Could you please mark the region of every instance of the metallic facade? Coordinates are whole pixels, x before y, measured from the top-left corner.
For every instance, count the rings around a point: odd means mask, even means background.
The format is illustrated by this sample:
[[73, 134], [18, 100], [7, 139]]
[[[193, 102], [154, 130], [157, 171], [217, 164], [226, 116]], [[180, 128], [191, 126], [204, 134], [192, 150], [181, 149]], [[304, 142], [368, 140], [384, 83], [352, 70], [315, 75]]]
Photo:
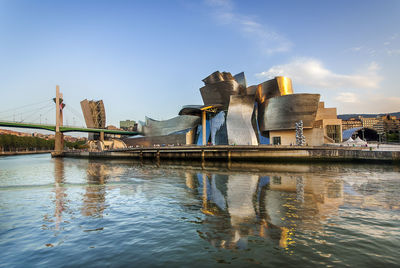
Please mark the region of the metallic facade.
[[247, 89], [247, 83], [246, 78], [244, 74], [244, 72], [242, 72], [237, 74], [233, 77], [239, 84], [240, 85], [245, 89], [246, 87]]
[[264, 120], [260, 126], [261, 132], [276, 130], [284, 130], [295, 129], [295, 123], [302, 120], [304, 128], [312, 128], [315, 121], [320, 95], [318, 94], [292, 94], [288, 95], [280, 96], [269, 99], [267, 109], [264, 116]]
[[211, 143], [214, 145], [228, 145], [227, 125], [226, 124], [226, 113], [223, 111], [221, 111], [212, 118], [210, 120]]
[[200, 122], [200, 117], [196, 116], [188, 115], [181, 115], [183, 116], [178, 116], [168, 120], [159, 121], [146, 117], [146, 123], [143, 127], [143, 132], [145, 136], [159, 136], [168, 135], [180, 131], [187, 129], [191, 129], [197, 126]]
[[127, 146], [131, 146], [136, 147], [136, 146], [143, 147], [160, 146], [177, 145], [182, 145], [187, 144], [188, 134], [190, 135], [189, 131], [186, 132], [182, 131], [182, 132], [175, 134], [166, 135], [160, 136], [137, 136], [130, 138], [124, 140], [124, 141]]
[[284, 140], [289, 140], [295, 136], [295, 123], [301, 121], [310, 138], [323, 142], [324, 138], [325, 125], [335, 125], [336, 110], [334, 111], [330, 108], [324, 108], [319, 104], [320, 94], [293, 94], [292, 81], [289, 77], [279, 76], [257, 85], [247, 86], [246, 78], [243, 72], [233, 76], [228, 72], [222, 72], [216, 71], [202, 80], [205, 84], [200, 90], [204, 105], [187, 105], [182, 107], [178, 116], [168, 120], [159, 121], [146, 117], [146, 123], [139, 122], [137, 126], [138, 131], [143, 133], [144, 137], [136, 137], [134, 143], [127, 142], [127, 144], [139, 144], [143, 146], [150, 146], [156, 144], [188, 144], [195, 143], [202, 145], [211, 143], [215, 145], [223, 144], [248, 145], [269, 144], [272, 138], [278, 138]]
[[270, 98], [278, 96], [288, 95], [289, 94], [293, 94], [292, 84], [290, 78], [280, 76], [262, 83], [257, 86], [256, 94], [256, 98], [257, 102], [261, 104], [263, 103]]
[[201, 88], [200, 91], [205, 105], [222, 104], [225, 109], [227, 109], [229, 105], [230, 95], [238, 95], [241, 87], [235, 80], [231, 80], [229, 81], [222, 81], [211, 85], [207, 85]]
[[253, 128], [252, 121], [252, 117], [254, 109], [254, 96], [231, 96], [230, 101], [228, 113], [226, 121], [228, 137], [228, 143], [234, 145], [257, 145], [258, 143], [256, 135]]
[[211, 111], [217, 112], [223, 108], [224, 107], [220, 104], [214, 104], [212, 105], [186, 105], [182, 107], [178, 114], [181, 115], [193, 115], [200, 116], [202, 115], [202, 111], [206, 110], [207, 112], [213, 110]]
[[[228, 108], [231, 95], [238, 95], [244, 92], [246, 88], [243, 85], [239, 84], [231, 74], [225, 72], [221, 73], [217, 71], [212, 74], [204, 79], [205, 87], [200, 88], [201, 95], [205, 105], [222, 104], [224, 109]], [[242, 84], [245, 83], [244, 73], [241, 82]]]
[[201, 116], [201, 108], [205, 107], [203, 106], [205, 105], [186, 105], [182, 107], [178, 114], [181, 115], [196, 115]]
[[[227, 111], [226, 121], [225, 122], [229, 144], [258, 144], [262, 139], [265, 144], [264, 137], [269, 137], [269, 130], [286, 129], [294, 129], [294, 123], [299, 120], [303, 120], [306, 127], [311, 127], [315, 119], [316, 110], [318, 106], [319, 94], [318, 99], [305, 95], [298, 95], [290, 98], [276, 99], [274, 98], [293, 94], [292, 82], [290, 78], [282, 76], [275, 77], [258, 85], [248, 86], [243, 72], [233, 76], [229, 73], [216, 71], [204, 79], [205, 87], [199, 88], [205, 105], [209, 105], [222, 104], [221, 110]], [[179, 114], [195, 113], [190, 107], [184, 107]]]
[[255, 92], [258, 109], [257, 114], [257, 118], [261, 132], [264, 132], [266, 128], [265, 121], [266, 109], [268, 106], [268, 102], [270, 98], [291, 94], [293, 94], [292, 84], [290, 78], [280, 76], [262, 83], [258, 85]]

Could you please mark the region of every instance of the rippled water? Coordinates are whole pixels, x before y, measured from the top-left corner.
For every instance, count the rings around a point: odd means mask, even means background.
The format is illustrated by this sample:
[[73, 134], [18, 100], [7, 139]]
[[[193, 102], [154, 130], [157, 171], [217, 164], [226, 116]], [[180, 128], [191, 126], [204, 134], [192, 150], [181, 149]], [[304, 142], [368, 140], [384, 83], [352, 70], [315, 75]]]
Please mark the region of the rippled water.
[[86, 266], [90, 267], [109, 266], [213, 266], [231, 264], [238, 266], [302, 267], [319, 266], [389, 267], [398, 265], [400, 242], [400, 175], [398, 166], [386, 165], [372, 165], [260, 164], [176, 163], [146, 164], [130, 161], [88, 160], [64, 158], [51, 159], [49, 155], [0, 157], [0, 267], [53, 266]]

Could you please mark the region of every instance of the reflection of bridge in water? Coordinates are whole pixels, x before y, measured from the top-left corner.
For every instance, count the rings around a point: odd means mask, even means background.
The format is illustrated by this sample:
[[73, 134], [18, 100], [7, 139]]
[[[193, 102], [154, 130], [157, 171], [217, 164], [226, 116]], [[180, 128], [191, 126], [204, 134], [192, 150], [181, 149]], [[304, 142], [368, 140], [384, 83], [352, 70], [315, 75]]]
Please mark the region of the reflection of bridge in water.
[[[99, 162], [87, 161], [86, 164], [86, 178], [85, 193], [83, 194], [81, 211], [82, 215], [89, 217], [103, 217], [103, 212], [106, 207], [106, 185], [111, 176], [115, 179], [120, 174], [125, 170]], [[67, 192], [68, 187], [64, 184], [68, 183], [65, 178], [65, 160], [62, 158], [54, 158], [54, 191], [55, 195], [54, 198], [55, 210], [54, 214], [56, 226], [55, 227], [57, 231], [64, 221], [63, 218], [63, 213], [67, 213], [69, 202]]]

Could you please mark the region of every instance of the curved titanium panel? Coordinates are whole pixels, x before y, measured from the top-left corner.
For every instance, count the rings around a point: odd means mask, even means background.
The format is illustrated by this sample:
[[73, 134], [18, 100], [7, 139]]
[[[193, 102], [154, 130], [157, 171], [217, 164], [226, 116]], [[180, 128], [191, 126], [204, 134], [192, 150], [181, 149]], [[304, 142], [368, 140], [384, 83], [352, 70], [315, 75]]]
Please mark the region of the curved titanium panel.
[[267, 99], [278, 96], [288, 95], [289, 94], [293, 94], [291, 79], [287, 77], [279, 76], [280, 77], [275, 77], [275, 78], [264, 82], [258, 85], [256, 92], [256, 101], [260, 104], [264, 103]]
[[169, 119], [170, 120], [159, 121], [146, 117], [146, 123], [143, 127], [143, 131], [145, 136], [161, 136], [170, 134], [179, 131], [187, 129], [192, 128], [200, 124], [201, 119], [197, 116], [185, 115], [181, 115], [183, 116], [179, 116]]
[[226, 72], [222, 72], [216, 71], [207, 77], [202, 80], [205, 84], [205, 85], [212, 84], [223, 81], [235, 80], [234, 79], [231, 74], [232, 73]]
[[132, 147], [139, 146], [148, 147], [158, 145], [166, 145], [170, 144], [181, 145], [186, 144], [186, 134], [184, 131], [183, 133], [173, 134], [161, 136], [147, 136], [135, 137], [124, 139], [125, 144], [128, 146], [134, 146]]
[[258, 116], [257, 120], [258, 120], [260, 129], [262, 132], [266, 128], [265, 124], [265, 119], [266, 109], [268, 105], [268, 100], [274, 97], [286, 95], [293, 94], [292, 83], [290, 78], [282, 76], [278, 76], [273, 79], [266, 81], [262, 83], [257, 86], [256, 95], [256, 100], [258, 104]]
[[186, 105], [182, 107], [178, 114], [181, 115], [190, 115], [201, 116], [202, 111], [205, 110], [209, 111], [210, 110], [214, 110], [214, 112], [219, 110], [223, 107], [222, 106], [221, 104], [214, 104], [212, 105]]
[[204, 87], [200, 88], [200, 90], [204, 104], [207, 105], [218, 104], [222, 104], [225, 109], [228, 107], [231, 94], [232, 95], [238, 95], [240, 91], [241, 87], [235, 80], [230, 80], [228, 81], [223, 81], [212, 84], [206, 84]]
[[[318, 94], [289, 94], [291, 95], [280, 96], [269, 99], [267, 108], [264, 116], [264, 120], [263, 124], [260, 124], [260, 129], [262, 132], [274, 130], [280, 130], [295, 129], [295, 123], [302, 120], [305, 128], [312, 128], [316, 117], [320, 95]], [[262, 125], [265, 128], [261, 128]]]
[[255, 95], [257, 91], [258, 86], [257, 85], [253, 85], [248, 87], [245, 89], [245, 95]]
[[228, 145], [227, 131], [226, 124], [226, 115], [224, 111], [222, 111], [210, 119], [211, 139], [211, 143], [214, 145]]
[[258, 145], [257, 138], [254, 131], [253, 126], [251, 121], [254, 109], [254, 96], [230, 96], [230, 101], [229, 108], [226, 121], [228, 137], [228, 143], [238, 145]]
[[182, 107], [178, 114], [181, 115], [192, 115], [201, 116], [201, 108], [205, 107], [203, 106], [205, 105], [186, 105]]
[[282, 76], [277, 76], [275, 78], [277, 82], [279, 90], [282, 96], [283, 95], [293, 94], [292, 82], [290, 78]]
[[234, 77], [234, 78], [244, 89], [247, 88], [247, 83], [246, 78], [244, 72], [243, 72], [236, 74]]

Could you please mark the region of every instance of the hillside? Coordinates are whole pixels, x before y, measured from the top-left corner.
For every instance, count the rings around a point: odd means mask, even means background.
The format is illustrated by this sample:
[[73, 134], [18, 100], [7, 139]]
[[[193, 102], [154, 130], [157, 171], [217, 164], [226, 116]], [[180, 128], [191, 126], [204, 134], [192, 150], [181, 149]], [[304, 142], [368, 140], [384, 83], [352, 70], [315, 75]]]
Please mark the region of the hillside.
[[390, 113], [372, 114], [346, 114], [338, 115], [338, 118], [344, 120], [348, 120], [350, 118], [357, 118], [359, 116], [370, 118], [373, 117], [381, 116], [389, 114], [398, 118], [400, 117], [400, 112], [396, 112], [394, 113]]

